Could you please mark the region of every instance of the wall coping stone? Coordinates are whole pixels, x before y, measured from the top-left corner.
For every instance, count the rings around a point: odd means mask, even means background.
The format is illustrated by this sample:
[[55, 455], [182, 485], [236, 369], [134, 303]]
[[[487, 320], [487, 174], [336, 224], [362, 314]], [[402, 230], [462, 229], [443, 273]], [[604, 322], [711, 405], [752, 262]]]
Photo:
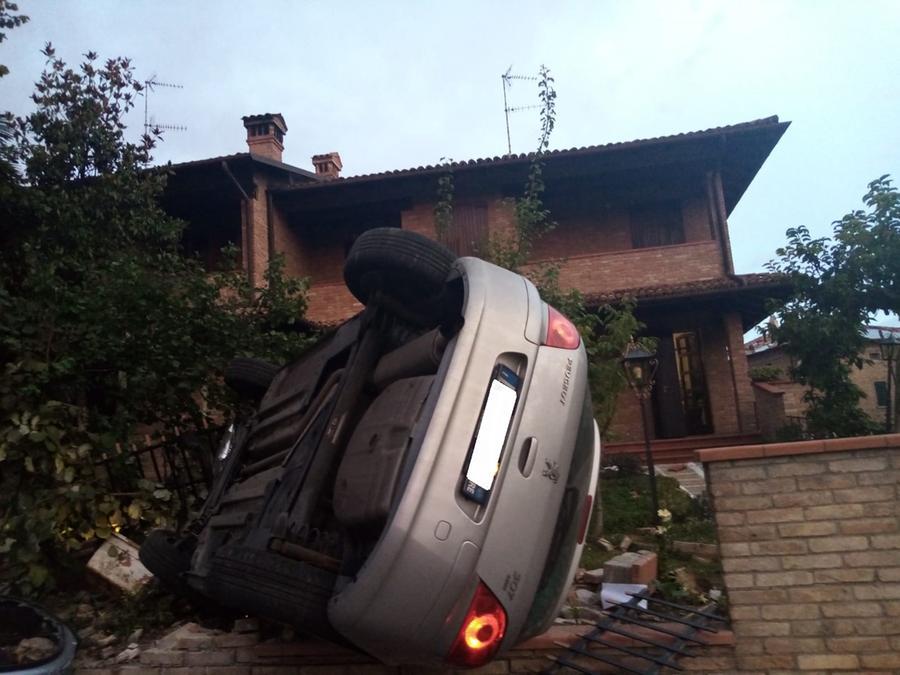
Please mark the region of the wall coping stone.
[[704, 463], [722, 461], [775, 457], [881, 448], [900, 447], [900, 433], [843, 438], [737, 446], [700, 449], [695, 451], [699, 459]]

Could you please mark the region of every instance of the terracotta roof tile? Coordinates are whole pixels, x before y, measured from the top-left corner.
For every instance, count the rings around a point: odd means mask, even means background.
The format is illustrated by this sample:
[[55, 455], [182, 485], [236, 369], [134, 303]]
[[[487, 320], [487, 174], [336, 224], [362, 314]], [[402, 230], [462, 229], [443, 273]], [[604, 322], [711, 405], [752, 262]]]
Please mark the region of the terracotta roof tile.
[[585, 299], [588, 304], [602, 303], [615, 301], [627, 296], [633, 297], [639, 300], [657, 299], [701, 295], [748, 288], [785, 288], [788, 283], [786, 277], [777, 274], [765, 273], [754, 273], [674, 284], [628, 288], [605, 292], [585, 295]]
[[[546, 152], [545, 157], [565, 157], [594, 154], [655, 144], [713, 136], [778, 125], [780, 120], [777, 115], [742, 123], [717, 127], [696, 131], [629, 141], [554, 150]], [[457, 161], [434, 165], [425, 165], [411, 168], [391, 170], [338, 178], [327, 182], [294, 186], [290, 190], [317, 189], [354, 182], [370, 181], [385, 178], [442, 172], [447, 170], [482, 166], [496, 166], [528, 162], [537, 154], [532, 152]]]
[[176, 170], [197, 167], [208, 165], [219, 164], [223, 161], [249, 160], [306, 177], [319, 181], [321, 177], [308, 170], [247, 152], [226, 155], [165, 165], [160, 165], [154, 168], [163, 168], [172, 170]]

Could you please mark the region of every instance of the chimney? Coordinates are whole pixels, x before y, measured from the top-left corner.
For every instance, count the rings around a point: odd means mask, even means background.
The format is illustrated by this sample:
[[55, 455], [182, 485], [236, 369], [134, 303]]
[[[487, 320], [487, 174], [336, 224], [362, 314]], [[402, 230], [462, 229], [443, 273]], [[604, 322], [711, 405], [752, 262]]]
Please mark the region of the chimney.
[[338, 178], [342, 168], [342, 164], [340, 156], [338, 152], [330, 152], [325, 154], [315, 155], [311, 158], [314, 166], [316, 175], [326, 180], [330, 180]]
[[266, 158], [278, 162], [282, 162], [282, 155], [284, 147], [283, 142], [284, 136], [287, 132], [287, 126], [281, 114], [266, 113], [257, 115], [245, 116], [241, 119], [247, 131], [247, 142], [251, 155]]

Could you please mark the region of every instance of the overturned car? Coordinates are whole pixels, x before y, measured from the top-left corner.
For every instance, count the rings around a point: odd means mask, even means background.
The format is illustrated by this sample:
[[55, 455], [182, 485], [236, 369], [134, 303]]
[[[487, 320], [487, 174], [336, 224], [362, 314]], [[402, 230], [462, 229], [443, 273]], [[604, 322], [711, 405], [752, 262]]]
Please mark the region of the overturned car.
[[300, 360], [279, 369], [251, 359], [236, 360], [226, 377], [234, 388], [259, 400], [255, 414], [233, 427], [218, 453], [215, 479], [201, 514], [183, 533], [153, 531], [141, 548], [141, 560], [165, 583], [363, 650], [387, 663], [441, 663], [473, 668], [549, 626], [563, 601], [578, 561], [591, 512], [600, 459], [599, 436], [591, 411], [585, 351], [575, 326], [541, 298], [525, 278], [473, 257], [457, 258], [437, 243], [405, 230], [380, 228], [359, 236], [344, 265], [346, 285], [366, 307]]

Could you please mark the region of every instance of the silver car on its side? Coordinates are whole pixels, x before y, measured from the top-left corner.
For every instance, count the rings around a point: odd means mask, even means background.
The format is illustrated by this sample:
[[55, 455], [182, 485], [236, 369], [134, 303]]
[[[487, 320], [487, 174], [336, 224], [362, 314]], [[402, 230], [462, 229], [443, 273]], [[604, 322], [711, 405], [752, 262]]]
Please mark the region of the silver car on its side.
[[448, 664], [476, 668], [516, 644], [549, 628], [567, 594], [579, 559], [592, 508], [600, 462], [600, 441], [589, 398], [587, 356], [574, 324], [541, 299], [535, 286], [523, 277], [473, 257], [456, 259], [431, 241], [402, 230], [373, 230], [362, 235], [351, 250], [344, 273], [349, 287], [367, 308], [306, 357], [263, 378], [254, 378], [264, 367], [246, 363], [239, 369], [236, 388], [258, 383], [261, 397], [256, 415], [238, 427], [220, 456], [219, 476], [201, 516], [185, 534], [158, 534], [142, 548], [142, 558], [168, 573], [169, 580], [234, 605], [352, 645], [390, 664]]

